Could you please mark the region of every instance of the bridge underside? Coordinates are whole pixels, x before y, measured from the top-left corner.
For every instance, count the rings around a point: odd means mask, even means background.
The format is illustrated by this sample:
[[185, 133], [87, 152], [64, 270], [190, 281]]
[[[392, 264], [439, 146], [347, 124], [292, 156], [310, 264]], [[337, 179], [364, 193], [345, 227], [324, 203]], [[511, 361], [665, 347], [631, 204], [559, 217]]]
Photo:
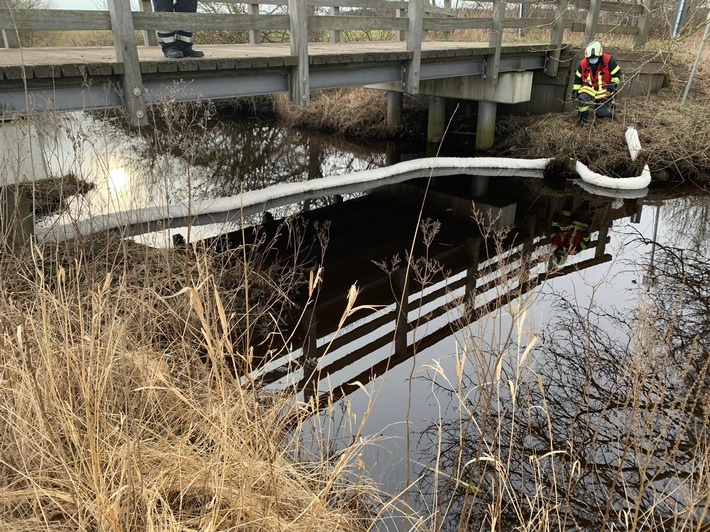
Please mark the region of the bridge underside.
[[[447, 42], [423, 42], [417, 93], [430, 96], [429, 141], [438, 142], [443, 134], [445, 103], [446, 98], [478, 102], [476, 148], [485, 149], [492, 145], [499, 104], [526, 112], [547, 112], [561, 109], [569, 91], [569, 68], [560, 69], [556, 76], [544, 75], [550, 49], [548, 44], [503, 45], [495, 82], [485, 79], [486, 69], [495, 49], [484, 43]], [[157, 47], [138, 47], [143, 87], [135, 89], [149, 106], [169, 101], [218, 100], [292, 92], [298, 72], [298, 58], [292, 55], [287, 44], [258, 45], [206, 45], [204, 59], [165, 60]], [[0, 76], [0, 120], [12, 120], [16, 114], [27, 115], [34, 112], [92, 110], [125, 107], [126, 100], [121, 84], [124, 64], [116, 62], [113, 47], [88, 49], [44, 49], [4, 50]], [[411, 55], [402, 41], [347, 43], [309, 43], [308, 85], [312, 91], [364, 85], [389, 92], [388, 123], [401, 125], [401, 96]], [[615, 56], [622, 61], [630, 84], [623, 90], [626, 95], [634, 93], [634, 85], [639, 80], [663, 77], [663, 68], [654, 63], [654, 58], [641, 52], [621, 52]], [[564, 64], [574, 64], [573, 52], [563, 50]], [[635, 71], [627, 66], [640, 65]]]
[[[233, 46], [205, 46], [206, 59], [170, 61], [156, 55], [160, 50], [141, 48], [141, 69], [147, 103], [156, 104], [169, 98], [181, 101], [204, 99], [227, 99], [289, 92], [297, 59], [288, 52], [288, 45], [237, 45]], [[123, 72], [122, 63], [116, 63], [110, 48], [94, 50], [88, 57], [71, 58], [71, 49], [61, 56], [61, 50], [28, 49], [22, 54], [13, 50], [3, 50], [4, 67], [0, 67], [0, 111], [6, 116], [15, 113], [25, 114], [50, 110], [85, 110], [122, 107], [123, 99], [119, 81]], [[385, 42], [325, 44], [310, 43], [309, 70], [311, 90], [317, 90], [381, 84], [402, 84], [406, 63], [411, 57], [403, 42]], [[435, 80], [483, 75], [491, 48], [482, 43], [423, 43], [420, 79], [425, 84]], [[504, 46], [500, 64], [500, 72], [516, 72], [544, 69], [548, 46], [512, 46]]]

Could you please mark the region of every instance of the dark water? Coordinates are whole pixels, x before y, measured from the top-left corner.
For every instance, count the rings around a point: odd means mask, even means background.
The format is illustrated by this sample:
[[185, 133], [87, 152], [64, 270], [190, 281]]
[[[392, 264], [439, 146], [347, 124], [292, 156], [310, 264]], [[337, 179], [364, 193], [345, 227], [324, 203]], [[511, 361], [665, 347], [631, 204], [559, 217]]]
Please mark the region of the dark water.
[[[310, 306], [308, 324], [295, 333], [294, 351], [282, 353], [254, 375], [268, 388], [298, 387], [302, 401], [320, 399], [308, 435], [320, 451], [352, 465], [352, 474], [374, 477], [389, 503], [381, 519], [381, 529], [512, 529], [524, 523], [546, 523], [540, 529], [594, 530], [613, 529], [693, 529], [710, 520], [707, 513], [710, 403], [708, 366], [710, 199], [698, 189], [653, 187], [646, 193], [627, 198], [594, 194], [571, 182], [563, 190], [548, 188], [540, 179], [448, 176], [347, 195], [310, 200], [270, 211], [276, 227], [284, 217], [300, 214], [311, 226], [328, 223], [329, 238], [324, 257], [323, 287]], [[395, 161], [425, 155], [421, 150], [386, 143], [365, 146], [252, 121], [228, 124], [191, 124], [170, 136], [130, 137], [117, 126], [75, 114], [53, 154], [53, 173], [71, 172], [96, 182], [94, 194], [72, 201], [71, 217], [159, 203], [228, 196], [282, 182], [295, 182], [382, 166]], [[549, 252], [570, 225], [590, 228], [576, 253], [555, 259]], [[348, 290], [355, 284], [360, 292], [354, 305], [367, 305], [342, 321]], [[153, 245], [168, 245], [178, 229], [139, 238]], [[210, 237], [236, 226], [201, 226], [192, 237]], [[406, 505], [418, 520], [405, 521], [400, 515]], [[472, 204], [482, 213], [479, 221], [472, 219]], [[406, 305], [401, 299], [402, 286], [409, 286]], [[260, 224], [261, 214], [246, 222]], [[409, 255], [413, 267], [403, 268]]]

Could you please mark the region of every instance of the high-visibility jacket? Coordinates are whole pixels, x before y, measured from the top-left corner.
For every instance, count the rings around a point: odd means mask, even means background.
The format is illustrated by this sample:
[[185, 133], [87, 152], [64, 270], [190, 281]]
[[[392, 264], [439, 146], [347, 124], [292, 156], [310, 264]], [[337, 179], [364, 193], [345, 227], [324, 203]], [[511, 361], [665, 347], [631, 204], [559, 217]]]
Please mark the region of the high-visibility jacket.
[[573, 215], [567, 208], [564, 208], [552, 221], [552, 229], [551, 233], [552, 245], [553, 250], [561, 248], [570, 254], [575, 254], [580, 251], [587, 249], [590, 239], [590, 226], [588, 222]]
[[611, 84], [617, 85], [620, 83], [621, 69], [611, 55], [604, 53], [596, 65], [592, 65], [586, 58], [581, 61], [578, 69], [575, 74], [575, 78], [573, 86], [573, 91], [591, 96], [595, 100], [603, 100], [609, 98], [612, 94], [607, 90], [607, 86]]

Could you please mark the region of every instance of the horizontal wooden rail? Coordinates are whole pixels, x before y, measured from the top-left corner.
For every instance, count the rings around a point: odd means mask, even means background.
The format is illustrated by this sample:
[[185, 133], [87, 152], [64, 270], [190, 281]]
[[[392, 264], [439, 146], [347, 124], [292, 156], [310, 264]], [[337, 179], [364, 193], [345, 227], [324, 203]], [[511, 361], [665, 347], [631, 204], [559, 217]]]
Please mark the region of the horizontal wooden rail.
[[[135, 30], [169, 30], [177, 27], [194, 31], [247, 31], [251, 30], [268, 31], [281, 31], [289, 29], [289, 16], [284, 14], [161, 13], [134, 12], [132, 17]], [[10, 10], [0, 9], [0, 30], [39, 31], [91, 31], [112, 30], [108, 11], [36, 9], [31, 10], [13, 9], [10, 17]], [[380, 30], [403, 31], [407, 30], [407, 19], [398, 17], [346, 15], [341, 11], [338, 16], [308, 15], [309, 29], [316, 30], [342, 29], [351, 30]], [[431, 18], [425, 16], [422, 27], [426, 31], [443, 31], [489, 29], [492, 22], [492, 17]], [[556, 21], [556, 17], [542, 18], [503, 18], [503, 27], [510, 29], [551, 28]], [[599, 33], [634, 35], [639, 32], [636, 26], [616, 24], [600, 24], [596, 27]], [[632, 14], [642, 14], [643, 6], [626, 4], [622, 6], [614, 2], [601, 2], [614, 5], [607, 10]], [[585, 32], [585, 23], [565, 20], [564, 28], [577, 32]], [[402, 4], [406, 6], [407, 2], [384, 2], [380, 0], [357, 0], [369, 4]], [[312, 1], [311, 5], [336, 5], [337, 0], [323, 4]]]
[[357, 31], [384, 30], [391, 31], [393, 30], [406, 31], [408, 26], [406, 18], [364, 16], [352, 16], [335, 15], [327, 17], [308, 16], [308, 25], [309, 29], [318, 31], [331, 30], [346, 30]]
[[[622, 2], [602, 1], [600, 4], [600, 11], [605, 12], [617, 12], [639, 15], [644, 13], [644, 7], [640, 4], [634, 4]], [[575, 0], [573, 3], [574, 7], [584, 10], [588, 10], [590, 7], [590, 0]]]
[[[230, 15], [216, 14], [156, 13], [135, 12], [132, 17], [135, 30], [170, 30], [177, 27], [193, 31], [247, 31], [251, 30], [270, 31], [284, 31], [289, 29], [289, 15], [262, 15], [240, 14]], [[27, 30], [56, 31], [68, 30], [84, 31], [111, 30], [109, 12], [64, 10], [37, 10], [16, 12], [13, 19], [5, 15], [7, 10], [0, 10], [0, 30]], [[394, 17], [354, 16], [311, 16], [307, 17], [309, 29], [318, 31], [335, 30], [376, 30], [407, 31], [407, 19]], [[424, 18], [423, 31], [445, 31], [489, 29], [492, 18]], [[508, 29], [551, 28], [555, 22], [554, 18], [536, 19], [503, 19], [503, 26]], [[634, 36], [638, 31], [637, 26], [598, 24], [598, 33], [611, 33]], [[584, 23], [567, 20], [564, 28], [584, 33]]]
[[[409, 1], [399, 0], [335, 0], [307, 0], [307, 6], [312, 7], [337, 7], [341, 9], [359, 8], [362, 9], [383, 9], [387, 10], [408, 9], [409, 5]], [[223, 0], [220, 3], [230, 4], [253, 5], [288, 6], [287, 0], [257, 0], [253, 1], [237, 0]], [[456, 16], [458, 10], [449, 8], [428, 4], [423, 8], [426, 13], [438, 14], [448, 16]]]

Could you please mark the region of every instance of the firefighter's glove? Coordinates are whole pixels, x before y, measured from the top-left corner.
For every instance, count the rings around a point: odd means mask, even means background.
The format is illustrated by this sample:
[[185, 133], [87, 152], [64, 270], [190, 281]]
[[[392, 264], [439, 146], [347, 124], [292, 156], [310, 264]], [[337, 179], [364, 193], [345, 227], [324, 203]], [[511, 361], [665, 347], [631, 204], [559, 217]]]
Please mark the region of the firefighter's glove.
[[607, 92], [612, 93], [616, 91], [617, 87], [617, 85], [615, 84], [608, 84], [606, 87]]
[[578, 91], [573, 91], [572, 94], [572, 98], [573, 100], [577, 100], [578, 98]]

